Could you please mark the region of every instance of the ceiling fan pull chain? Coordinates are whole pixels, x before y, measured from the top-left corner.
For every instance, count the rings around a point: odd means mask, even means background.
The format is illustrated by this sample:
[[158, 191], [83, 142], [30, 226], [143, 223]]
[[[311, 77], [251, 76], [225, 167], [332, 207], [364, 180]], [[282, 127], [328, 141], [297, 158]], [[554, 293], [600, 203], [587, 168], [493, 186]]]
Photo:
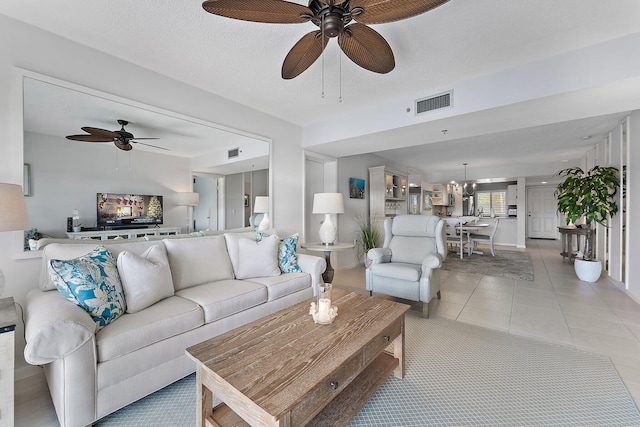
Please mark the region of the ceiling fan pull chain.
[[342, 100], [342, 52], [340, 52], [339, 55], [339, 101], [341, 104]]
[[321, 29], [322, 45], [322, 92], [321, 97], [323, 100], [325, 96], [324, 89], [324, 82], [325, 60], [325, 35], [324, 22], [325, 16], [323, 15], [321, 19], [322, 21]]

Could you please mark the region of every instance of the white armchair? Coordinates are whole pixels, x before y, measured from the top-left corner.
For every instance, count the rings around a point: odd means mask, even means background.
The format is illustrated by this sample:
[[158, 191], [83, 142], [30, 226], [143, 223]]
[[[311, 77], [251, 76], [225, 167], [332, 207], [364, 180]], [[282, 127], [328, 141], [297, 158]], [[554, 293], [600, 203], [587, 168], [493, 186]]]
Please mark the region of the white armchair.
[[384, 221], [385, 238], [383, 247], [370, 250], [367, 255], [371, 261], [371, 265], [366, 271], [366, 290], [408, 300], [422, 302], [423, 312], [423, 317], [428, 317], [428, 305], [435, 295], [440, 299], [440, 268], [447, 254], [444, 222], [440, 217], [421, 215], [402, 215]]

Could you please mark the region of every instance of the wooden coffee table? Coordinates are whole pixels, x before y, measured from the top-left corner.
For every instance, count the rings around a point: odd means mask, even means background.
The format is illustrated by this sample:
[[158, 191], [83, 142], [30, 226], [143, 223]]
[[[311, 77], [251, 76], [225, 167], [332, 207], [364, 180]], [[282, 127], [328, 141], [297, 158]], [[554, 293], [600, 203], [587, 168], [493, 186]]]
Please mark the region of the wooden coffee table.
[[[404, 316], [410, 306], [383, 299], [374, 298], [333, 288], [333, 299], [339, 310], [336, 320], [331, 325], [316, 325], [308, 313], [310, 300], [265, 317], [189, 348], [185, 351], [196, 363], [197, 395], [197, 426], [328, 426], [345, 425], [353, 418], [375, 391], [392, 373], [399, 378], [404, 377]], [[222, 402], [213, 409], [213, 395], [217, 396]], [[393, 342], [393, 353], [384, 350]]]

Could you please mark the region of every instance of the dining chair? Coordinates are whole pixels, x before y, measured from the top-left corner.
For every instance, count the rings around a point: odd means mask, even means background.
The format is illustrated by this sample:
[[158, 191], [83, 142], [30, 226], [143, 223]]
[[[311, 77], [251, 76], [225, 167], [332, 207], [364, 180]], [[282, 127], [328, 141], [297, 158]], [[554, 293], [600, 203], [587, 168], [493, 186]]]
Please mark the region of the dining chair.
[[[448, 251], [452, 246], [459, 247], [461, 244], [461, 232], [459, 228], [464, 222], [463, 220], [455, 218], [446, 218], [446, 242]], [[464, 251], [464, 247], [468, 245], [468, 239], [463, 238], [462, 243], [461, 251]]]
[[495, 218], [494, 226], [489, 235], [474, 233], [470, 233], [469, 238], [470, 247], [469, 249], [470, 253], [476, 252], [477, 243], [486, 243], [489, 245], [492, 256], [495, 256], [494, 243], [494, 237], [496, 233], [499, 223], [500, 218]]

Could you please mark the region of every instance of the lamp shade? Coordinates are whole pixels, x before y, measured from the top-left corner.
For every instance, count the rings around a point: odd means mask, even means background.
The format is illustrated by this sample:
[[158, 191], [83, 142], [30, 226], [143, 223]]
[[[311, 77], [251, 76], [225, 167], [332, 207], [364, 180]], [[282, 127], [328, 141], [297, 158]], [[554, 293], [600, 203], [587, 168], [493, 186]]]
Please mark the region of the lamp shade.
[[26, 206], [21, 185], [0, 183], [0, 231], [10, 231], [23, 230], [29, 228]]
[[197, 206], [199, 203], [199, 193], [191, 192], [178, 192], [177, 195], [177, 206]]
[[344, 213], [344, 201], [342, 193], [314, 193], [313, 210], [313, 214], [333, 214]]
[[258, 196], [255, 198], [253, 212], [256, 213], [268, 213], [269, 211], [269, 197], [267, 196]]

